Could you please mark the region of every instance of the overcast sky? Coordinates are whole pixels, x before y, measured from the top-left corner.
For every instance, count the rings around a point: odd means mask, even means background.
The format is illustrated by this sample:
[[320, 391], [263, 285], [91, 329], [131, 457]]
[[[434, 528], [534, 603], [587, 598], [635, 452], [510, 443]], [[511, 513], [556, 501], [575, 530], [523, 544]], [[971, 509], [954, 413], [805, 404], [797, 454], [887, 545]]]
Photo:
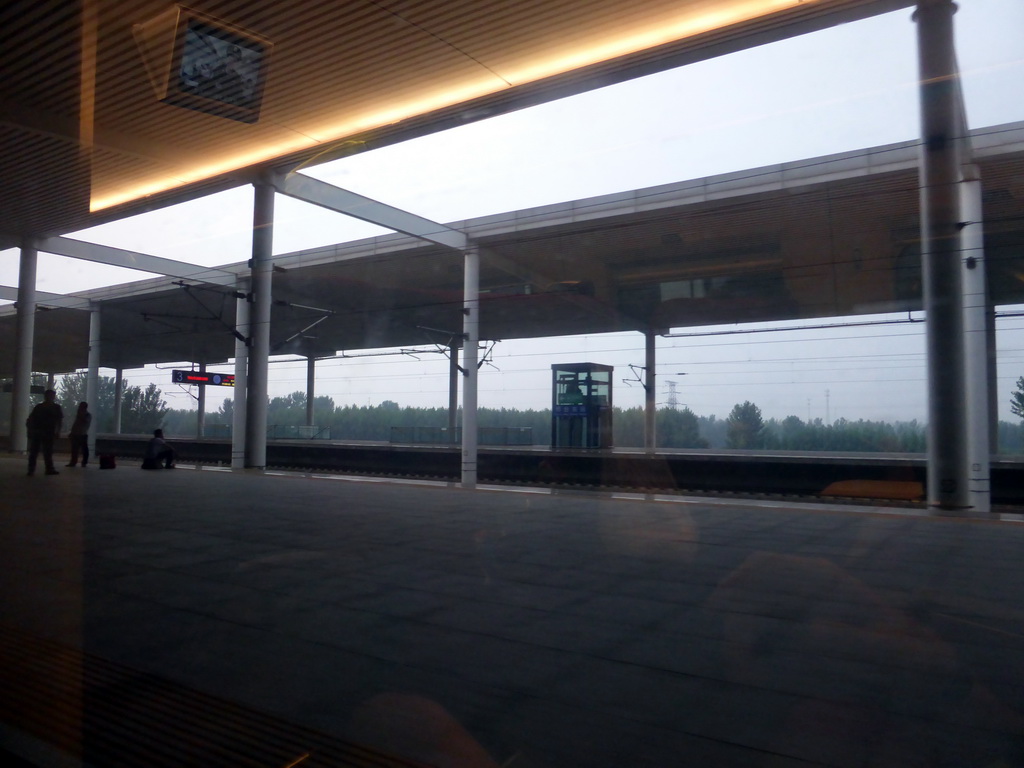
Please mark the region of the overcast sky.
[[[432, 219], [446, 222], [911, 139], [918, 135], [914, 29], [909, 9], [640, 79], [309, 169], [311, 175]], [[919, 324], [659, 340], [659, 402], [668, 402], [675, 381], [676, 401], [703, 415], [726, 416], [734, 403], [750, 400], [774, 417], [902, 419], [925, 418], [923, 327]], [[251, 246], [251, 188], [242, 188], [70, 236], [207, 266], [246, 260]], [[958, 51], [971, 127], [1024, 120], [1024, 0], [962, 0], [956, 16]], [[616, 365], [616, 404], [626, 407], [643, 404], [642, 388], [622, 383], [632, 376], [627, 364], [643, 364], [643, 337], [639, 334], [499, 343], [481, 374], [481, 406], [547, 407], [552, 363], [591, 361]], [[343, 403], [369, 404], [389, 399], [408, 405], [444, 405], [447, 401], [447, 363], [440, 355], [426, 355], [415, 361], [401, 356], [319, 363], [317, 391]], [[273, 250], [282, 253], [379, 234], [384, 230], [278, 195]], [[150, 275], [40, 254], [38, 289], [58, 293], [140, 279]], [[1012, 382], [1024, 373], [1024, 320], [1008, 319], [999, 322], [1001, 416], [1006, 419]], [[271, 393], [282, 394], [305, 387], [305, 362], [272, 364]], [[157, 382], [173, 407], [190, 407], [191, 397], [171, 384], [169, 371], [125, 372], [131, 383]], [[0, 254], [0, 284], [17, 285], [17, 252]], [[219, 391], [212, 390], [209, 402], [219, 403]]]

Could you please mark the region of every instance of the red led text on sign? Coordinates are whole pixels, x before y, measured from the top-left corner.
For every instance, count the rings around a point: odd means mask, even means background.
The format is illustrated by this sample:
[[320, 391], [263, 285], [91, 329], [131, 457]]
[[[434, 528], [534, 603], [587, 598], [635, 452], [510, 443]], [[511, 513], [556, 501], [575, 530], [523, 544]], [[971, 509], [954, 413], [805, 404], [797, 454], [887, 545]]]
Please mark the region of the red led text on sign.
[[175, 370], [172, 373], [172, 383], [183, 384], [225, 386], [229, 386], [233, 387], [235, 382], [235, 376], [231, 374], [208, 373], [191, 371]]

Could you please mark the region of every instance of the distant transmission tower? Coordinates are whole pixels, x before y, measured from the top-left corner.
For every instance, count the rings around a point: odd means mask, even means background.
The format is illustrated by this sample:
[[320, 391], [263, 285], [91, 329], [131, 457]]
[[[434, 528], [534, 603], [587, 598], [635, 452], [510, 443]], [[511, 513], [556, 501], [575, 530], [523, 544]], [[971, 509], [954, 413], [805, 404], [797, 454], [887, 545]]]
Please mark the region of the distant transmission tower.
[[667, 384], [669, 391], [666, 403], [669, 408], [673, 410], [678, 410], [677, 384], [677, 382], [669, 380]]

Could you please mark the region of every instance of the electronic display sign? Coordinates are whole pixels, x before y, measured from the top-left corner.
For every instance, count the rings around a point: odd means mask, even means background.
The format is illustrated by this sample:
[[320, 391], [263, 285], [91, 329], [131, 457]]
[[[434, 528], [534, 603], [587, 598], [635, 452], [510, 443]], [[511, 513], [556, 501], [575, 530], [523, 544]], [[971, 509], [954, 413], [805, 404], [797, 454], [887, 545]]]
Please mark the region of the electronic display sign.
[[203, 372], [180, 370], [172, 370], [172, 382], [178, 384], [197, 385], [234, 386], [236, 377], [232, 374], [227, 374]]
[[273, 44], [266, 38], [222, 20], [180, 5], [175, 5], [148, 21], [134, 25], [133, 32], [157, 98], [163, 102], [247, 123], [256, 123], [259, 119], [267, 74], [267, 67]]

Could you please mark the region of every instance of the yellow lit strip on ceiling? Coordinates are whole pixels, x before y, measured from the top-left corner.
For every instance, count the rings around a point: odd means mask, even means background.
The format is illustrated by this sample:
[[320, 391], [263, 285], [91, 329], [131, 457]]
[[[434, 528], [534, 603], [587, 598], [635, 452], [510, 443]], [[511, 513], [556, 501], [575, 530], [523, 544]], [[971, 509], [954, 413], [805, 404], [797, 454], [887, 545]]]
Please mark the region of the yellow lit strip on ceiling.
[[306, 130], [291, 140], [266, 144], [253, 151], [227, 156], [217, 162], [198, 165], [176, 174], [157, 177], [149, 181], [91, 199], [90, 210], [94, 212], [183, 186], [330, 142], [501, 91], [513, 85], [521, 85], [714, 30], [799, 6], [816, 4], [823, 0], [736, 0], [730, 3], [719, 0], [707, 0], [696, 10], [682, 6], [684, 12], [672, 23], [663, 23], [621, 36], [612, 36], [605, 40], [556, 57], [538, 60], [500, 77], [489, 77], [478, 82], [456, 88], [441, 89], [428, 96], [398, 103], [388, 109], [363, 115], [346, 121]]
[[90, 202], [90, 211], [94, 212], [169, 190], [263, 162], [313, 146], [317, 143], [309, 138], [302, 136], [289, 141], [284, 141], [263, 145], [260, 149], [247, 153], [231, 155], [217, 162], [193, 167], [182, 173], [162, 176], [145, 183], [121, 189], [116, 192], [103, 197], [93, 197]]
[[513, 85], [526, 83], [655, 47], [802, 5], [812, 5], [822, 0], [737, 0], [732, 3], [705, 3], [706, 9], [697, 14], [689, 14], [671, 23], [649, 28], [624, 37], [613, 37], [559, 58], [541, 61], [504, 75]]
[[107, 196], [91, 199], [90, 210], [94, 212], [243, 168], [251, 166], [365, 131], [394, 123], [408, 118], [495, 92], [500, 89], [491, 80], [474, 86], [439, 91], [437, 94], [397, 105], [393, 109], [369, 114], [359, 119], [331, 125], [307, 134], [297, 134], [294, 139], [266, 144], [250, 152], [231, 155], [217, 162], [193, 167], [182, 173], [158, 178], [146, 183], [124, 189]]

